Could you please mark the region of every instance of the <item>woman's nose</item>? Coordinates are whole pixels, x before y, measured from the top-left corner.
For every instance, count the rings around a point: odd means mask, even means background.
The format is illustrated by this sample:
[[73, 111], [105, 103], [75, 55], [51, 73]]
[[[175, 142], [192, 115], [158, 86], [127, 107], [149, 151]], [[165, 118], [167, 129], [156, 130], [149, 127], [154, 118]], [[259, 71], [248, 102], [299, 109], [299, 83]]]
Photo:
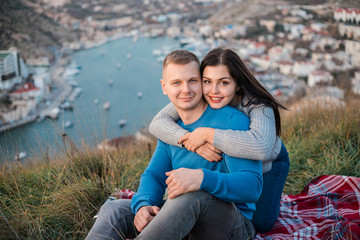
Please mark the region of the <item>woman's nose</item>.
[[219, 92], [218, 85], [219, 84], [213, 84], [211, 90], [212, 93], [218, 93]]

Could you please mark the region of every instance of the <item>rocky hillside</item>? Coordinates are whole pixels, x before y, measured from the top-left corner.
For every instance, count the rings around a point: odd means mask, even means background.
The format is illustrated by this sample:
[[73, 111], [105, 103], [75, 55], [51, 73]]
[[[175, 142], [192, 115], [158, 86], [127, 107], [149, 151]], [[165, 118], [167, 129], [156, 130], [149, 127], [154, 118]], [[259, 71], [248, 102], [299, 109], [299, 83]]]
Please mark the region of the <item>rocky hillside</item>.
[[26, 4], [25, 0], [0, 0], [0, 49], [7, 49], [12, 46], [16, 46], [20, 50], [23, 57], [50, 55], [55, 47], [60, 47], [62, 42], [70, 40], [74, 38], [74, 34], [58, 24], [51, 19], [35, 11], [35, 9]]

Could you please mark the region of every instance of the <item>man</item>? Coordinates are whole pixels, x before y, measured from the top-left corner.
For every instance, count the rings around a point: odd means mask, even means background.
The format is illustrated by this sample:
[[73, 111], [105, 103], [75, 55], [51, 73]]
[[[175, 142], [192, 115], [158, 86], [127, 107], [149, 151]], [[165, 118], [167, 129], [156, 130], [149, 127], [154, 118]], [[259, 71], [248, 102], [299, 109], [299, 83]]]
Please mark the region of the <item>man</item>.
[[[255, 202], [260, 195], [262, 186], [262, 173], [261, 162], [244, 159], [238, 159], [223, 154], [223, 161], [214, 163], [208, 161], [196, 154], [185, 149], [163, 143], [159, 140], [151, 160], [141, 179], [139, 188], [131, 202], [127, 200], [110, 201], [102, 207], [95, 223], [89, 234], [88, 239], [104, 238], [119, 239], [131, 238], [142, 239], [181, 239], [189, 234], [192, 239], [252, 239], [255, 235], [251, 220], [255, 207]], [[199, 61], [195, 55], [185, 50], [175, 50], [165, 58], [163, 66], [163, 78], [161, 82], [163, 92], [175, 106], [181, 118], [178, 123], [187, 130], [192, 131], [198, 127], [208, 127], [239, 130], [247, 130], [249, 126], [249, 120], [247, 116], [231, 107], [226, 107], [216, 110], [211, 108], [202, 97], [202, 83], [199, 71]], [[163, 204], [163, 196], [168, 187], [168, 200]]]

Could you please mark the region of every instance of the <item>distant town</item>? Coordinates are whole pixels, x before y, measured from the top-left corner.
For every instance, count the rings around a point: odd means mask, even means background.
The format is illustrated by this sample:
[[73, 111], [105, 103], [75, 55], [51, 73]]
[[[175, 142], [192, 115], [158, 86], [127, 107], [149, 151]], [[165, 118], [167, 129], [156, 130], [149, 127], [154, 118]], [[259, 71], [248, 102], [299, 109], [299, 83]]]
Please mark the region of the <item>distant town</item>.
[[[246, 8], [247, 1], [204, 0], [180, 1], [147, 0], [139, 1], [128, 0], [123, 2], [94, 0], [73, 2], [69, 0], [44, 0], [40, 1], [26, 1], [28, 5], [75, 34], [75, 41], [63, 42], [56, 56], [29, 56], [25, 59], [22, 52], [14, 46], [0, 50], [0, 132], [47, 117], [56, 118], [61, 110], [71, 108], [72, 101], [82, 93], [73, 78], [82, 69], [71, 60], [71, 52], [97, 47], [120, 38], [129, 37], [135, 42], [141, 37], [168, 37], [178, 39], [179, 47], [192, 51], [201, 59], [211, 48], [224, 47], [234, 49], [242, 58], [257, 78], [279, 101], [286, 102], [301, 98], [322, 99], [342, 104], [347, 94], [360, 95], [360, 9], [343, 7], [336, 4], [306, 5], [269, 4], [263, 14], [244, 13], [242, 19], [239, 12], [230, 12], [234, 5]], [[152, 49], [153, 54], [160, 63], [170, 49]], [[228, 19], [224, 15], [229, 16], [239, 14], [239, 19]], [[18, 37], [27, 38], [19, 33]]]

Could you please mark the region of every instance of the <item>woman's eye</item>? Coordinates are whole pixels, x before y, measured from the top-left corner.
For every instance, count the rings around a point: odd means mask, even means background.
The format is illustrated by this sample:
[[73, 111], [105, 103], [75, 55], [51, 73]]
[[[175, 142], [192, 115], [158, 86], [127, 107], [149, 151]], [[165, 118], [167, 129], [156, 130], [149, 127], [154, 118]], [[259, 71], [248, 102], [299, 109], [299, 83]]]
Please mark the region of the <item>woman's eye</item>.
[[221, 83], [221, 84], [226, 86], [227, 84], [228, 86], [229, 82], [224, 81], [222, 82]]
[[208, 80], [204, 80], [203, 83], [206, 84], [210, 84], [210, 81]]

